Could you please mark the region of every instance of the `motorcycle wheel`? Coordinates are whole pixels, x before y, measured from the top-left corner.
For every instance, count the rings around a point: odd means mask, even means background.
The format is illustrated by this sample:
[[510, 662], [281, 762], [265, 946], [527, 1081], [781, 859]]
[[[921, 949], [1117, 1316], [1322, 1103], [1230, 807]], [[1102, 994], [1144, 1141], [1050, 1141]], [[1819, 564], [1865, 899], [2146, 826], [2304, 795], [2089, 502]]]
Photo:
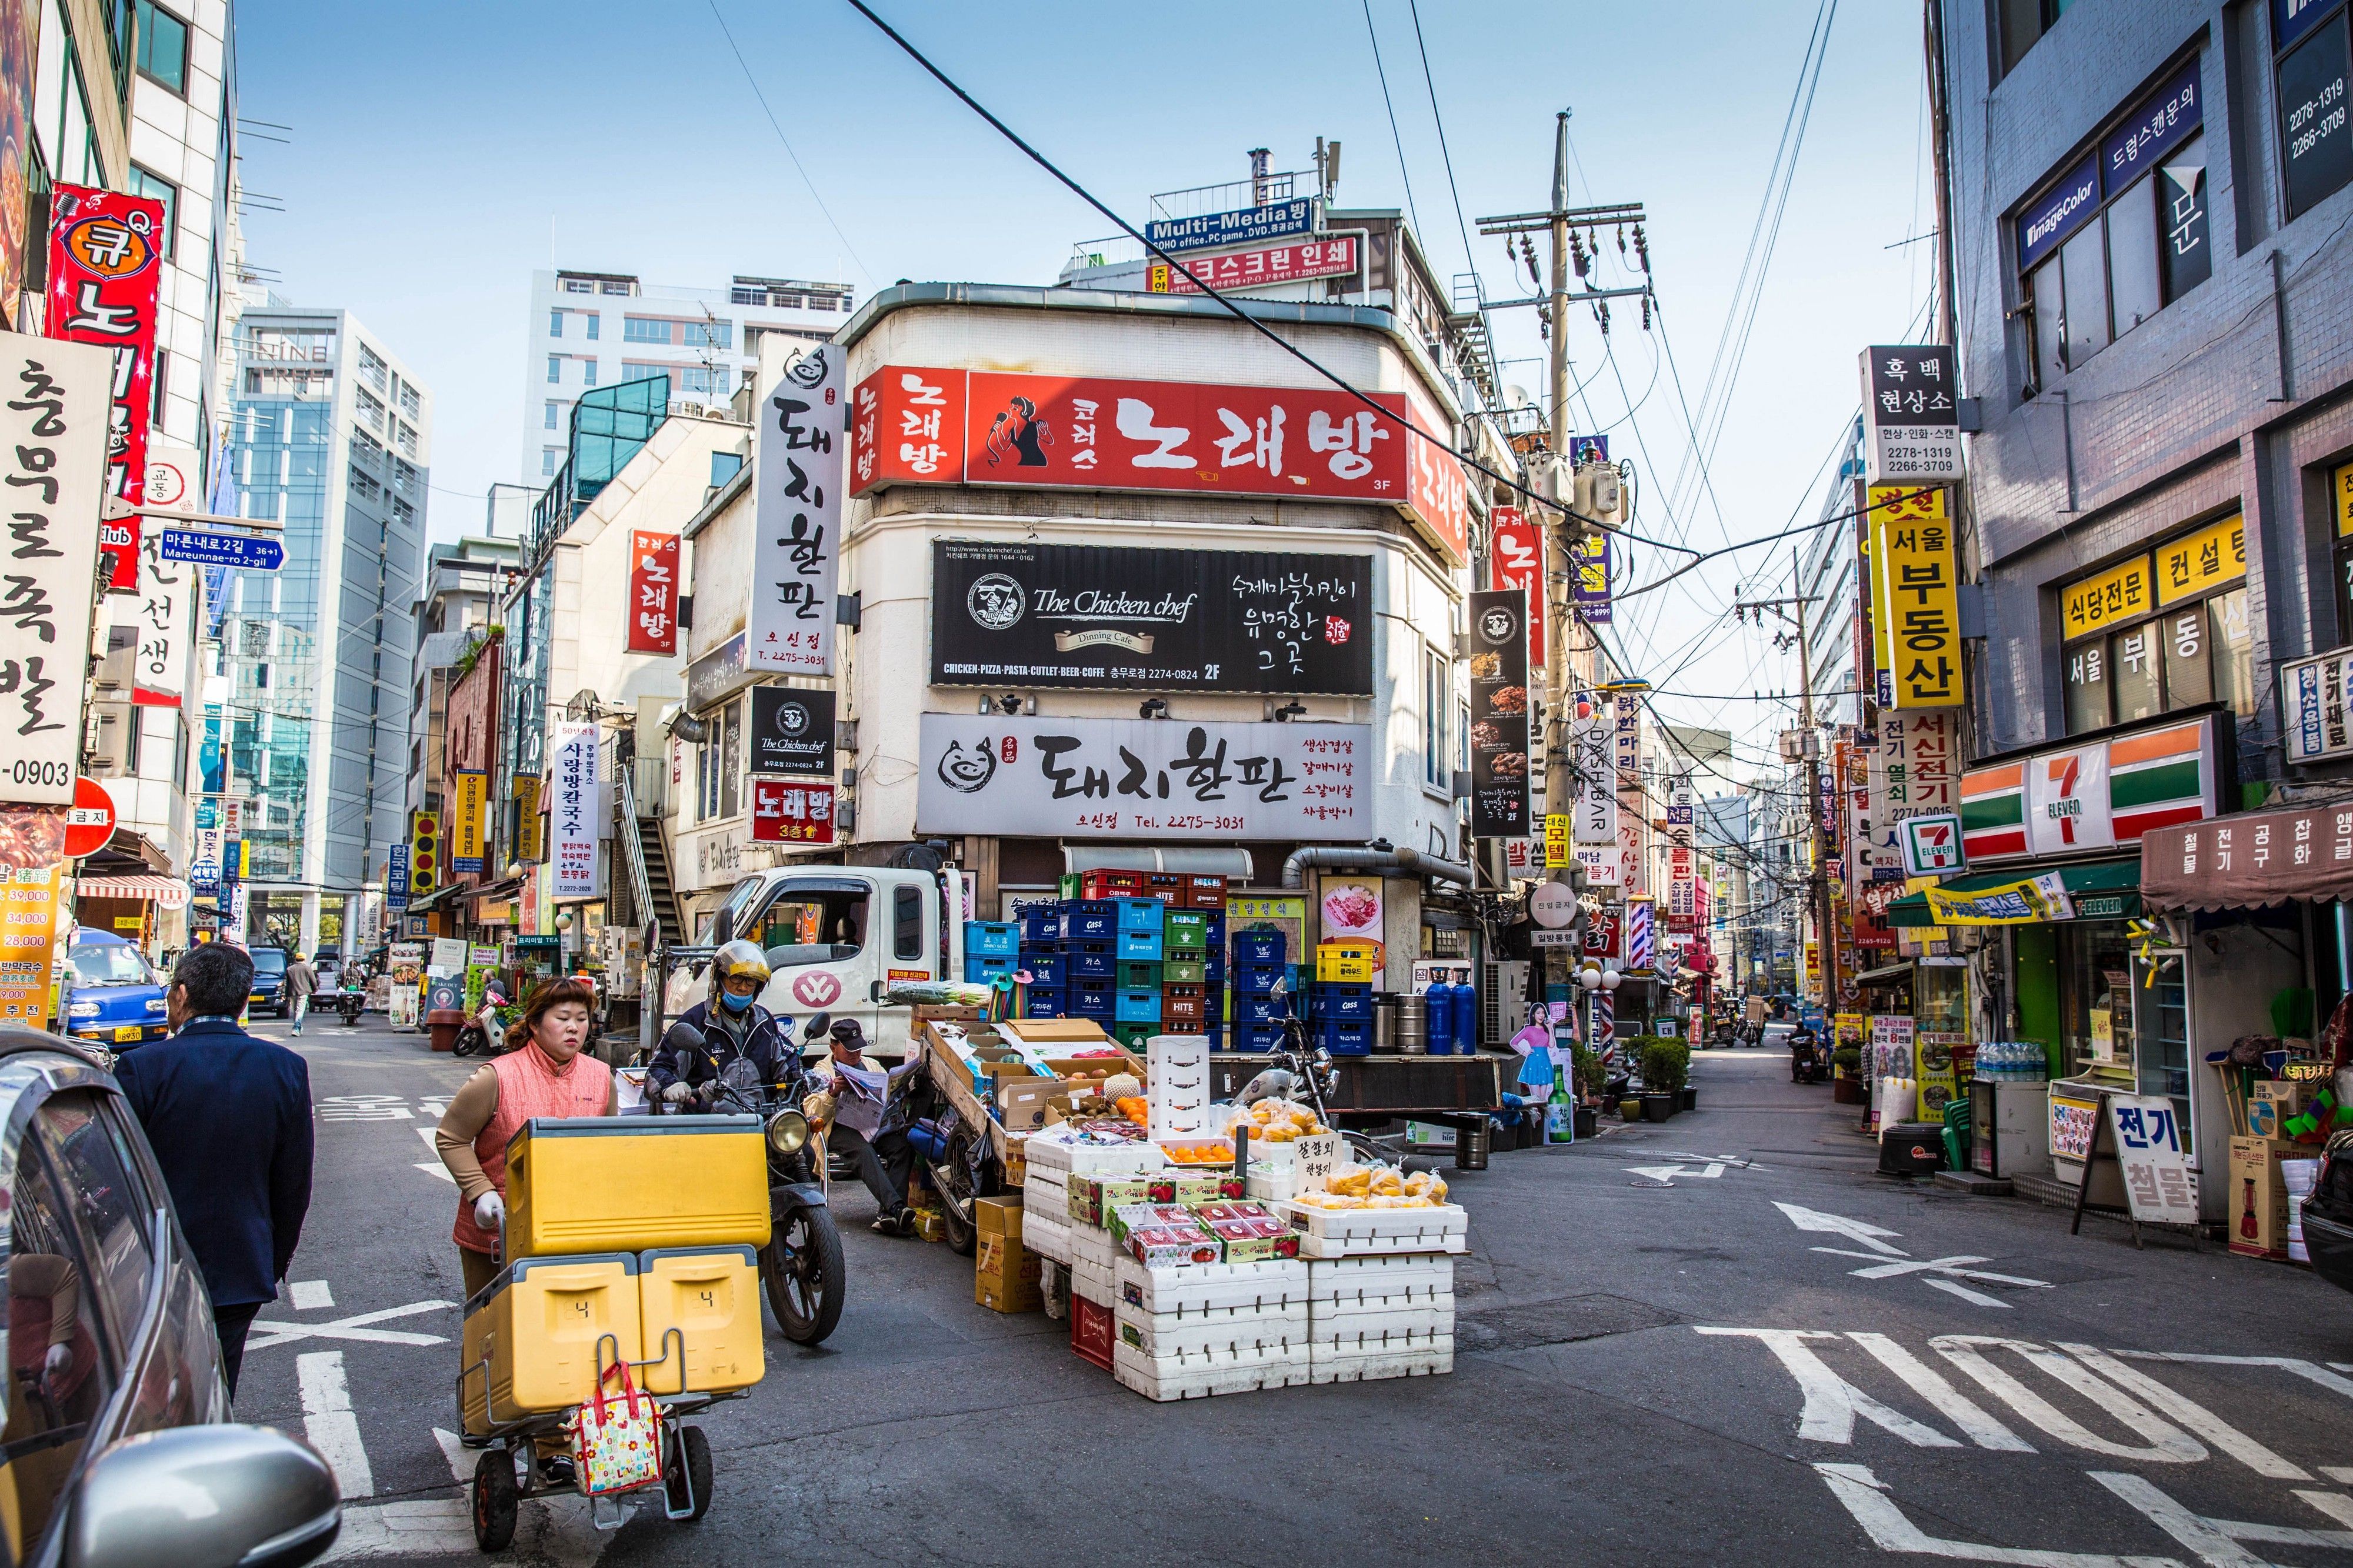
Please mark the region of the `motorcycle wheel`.
[[795, 1343], [810, 1346], [822, 1342], [836, 1329], [841, 1313], [846, 1282], [843, 1255], [838, 1230], [829, 1209], [800, 1209], [780, 1223], [759, 1256], [760, 1271], [767, 1301], [785, 1338]]
[[454, 1056], [462, 1058], [474, 1056], [486, 1042], [481, 1031], [469, 1025], [460, 1029], [454, 1038], [451, 1049]]
[[976, 1247], [976, 1201], [980, 1194], [972, 1172], [976, 1136], [969, 1128], [960, 1127], [949, 1136], [943, 1161], [926, 1163], [932, 1184], [941, 1200], [945, 1239], [953, 1251], [964, 1256], [973, 1256]]

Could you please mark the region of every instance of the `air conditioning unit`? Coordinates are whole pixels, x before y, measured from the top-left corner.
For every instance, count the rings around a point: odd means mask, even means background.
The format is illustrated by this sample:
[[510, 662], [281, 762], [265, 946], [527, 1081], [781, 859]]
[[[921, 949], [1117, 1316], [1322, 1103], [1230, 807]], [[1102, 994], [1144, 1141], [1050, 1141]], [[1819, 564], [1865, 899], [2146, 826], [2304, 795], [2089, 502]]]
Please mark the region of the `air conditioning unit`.
[[681, 399], [672, 401], [670, 407], [674, 413], [686, 417], [700, 418], [707, 416], [710, 411], [707, 405], [697, 401]]
[[1480, 996], [1482, 1046], [1501, 1049], [1525, 1022], [1528, 1001], [1526, 994], [1531, 964], [1525, 960], [1490, 960], [1483, 962]]

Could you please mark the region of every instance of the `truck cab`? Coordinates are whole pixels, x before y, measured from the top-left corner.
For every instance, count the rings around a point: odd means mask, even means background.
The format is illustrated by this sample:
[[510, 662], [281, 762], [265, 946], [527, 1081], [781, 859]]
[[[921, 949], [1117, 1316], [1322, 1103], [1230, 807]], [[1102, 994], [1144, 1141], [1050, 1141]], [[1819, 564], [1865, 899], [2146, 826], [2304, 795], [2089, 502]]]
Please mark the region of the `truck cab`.
[[[892, 984], [962, 978], [962, 922], [948, 919], [945, 875], [910, 869], [828, 865], [805, 866], [759, 872], [738, 882], [697, 935], [697, 945], [707, 947], [741, 937], [763, 948], [773, 973], [759, 1001], [773, 1013], [799, 1019], [818, 1011], [859, 1021], [875, 1055], [897, 1059], [910, 1048], [911, 1009], [884, 1004]], [[709, 994], [708, 964], [698, 960], [672, 970], [664, 995], [664, 1016], [672, 1018]]]

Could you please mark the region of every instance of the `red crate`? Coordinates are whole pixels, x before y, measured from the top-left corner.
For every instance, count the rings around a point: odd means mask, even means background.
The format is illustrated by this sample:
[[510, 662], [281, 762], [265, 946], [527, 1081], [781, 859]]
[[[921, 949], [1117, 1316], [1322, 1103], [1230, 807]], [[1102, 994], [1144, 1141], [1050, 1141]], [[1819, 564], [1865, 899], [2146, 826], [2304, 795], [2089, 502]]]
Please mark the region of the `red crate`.
[[1136, 871], [1105, 870], [1099, 869], [1082, 873], [1081, 882], [1082, 897], [1088, 900], [1103, 900], [1145, 896], [1144, 874]]
[[1163, 1023], [1173, 1026], [1183, 1023], [1190, 1027], [1173, 1032], [1198, 1033], [1202, 1030], [1205, 1014], [1205, 999], [1198, 994], [1190, 996], [1163, 994]]
[[1228, 900], [1228, 879], [1221, 875], [1187, 874], [1181, 878], [1184, 887], [1180, 906], [1198, 910], [1223, 910]]
[[1110, 1308], [1091, 1303], [1074, 1293], [1070, 1297], [1071, 1347], [1079, 1357], [1105, 1371], [1112, 1370], [1116, 1332], [1113, 1313]]
[[1187, 877], [1181, 874], [1159, 872], [1144, 874], [1144, 895], [1155, 898], [1173, 907], [1186, 907]]

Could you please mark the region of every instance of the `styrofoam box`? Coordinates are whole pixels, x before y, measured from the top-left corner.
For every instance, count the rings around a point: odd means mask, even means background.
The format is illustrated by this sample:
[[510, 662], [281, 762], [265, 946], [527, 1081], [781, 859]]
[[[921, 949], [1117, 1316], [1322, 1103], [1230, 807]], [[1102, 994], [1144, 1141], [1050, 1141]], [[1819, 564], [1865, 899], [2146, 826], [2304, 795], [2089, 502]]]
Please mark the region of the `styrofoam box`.
[[1279, 1164], [1262, 1163], [1253, 1156], [1249, 1166], [1246, 1180], [1246, 1196], [1250, 1199], [1265, 1203], [1273, 1203], [1290, 1199], [1298, 1194], [1298, 1181], [1295, 1165], [1288, 1162]]
[[1082, 1225], [1073, 1224], [1067, 1226], [1069, 1259], [1074, 1266], [1082, 1262], [1090, 1264], [1109, 1274], [1118, 1259], [1127, 1255], [1113, 1242], [1108, 1230]]
[[1186, 1072], [1198, 1068], [1206, 1080], [1209, 1052], [1206, 1034], [1148, 1036], [1146, 1045], [1146, 1060], [1153, 1079], [1157, 1081], [1164, 1067]]
[[1453, 1370], [1452, 1338], [1446, 1336], [1433, 1341], [1428, 1349], [1362, 1354], [1328, 1353], [1319, 1357], [1311, 1352], [1309, 1382], [1321, 1384], [1448, 1374]]
[[1040, 1213], [1024, 1216], [1021, 1244], [1026, 1249], [1040, 1257], [1066, 1263], [1071, 1259], [1071, 1227]]
[[1124, 1385], [1158, 1402], [1306, 1384], [1313, 1375], [1309, 1359], [1295, 1349], [1271, 1352], [1262, 1350], [1222, 1358], [1206, 1353], [1152, 1358], [1123, 1342], [1114, 1342], [1113, 1375]]
[[1182, 1353], [1229, 1352], [1238, 1356], [1244, 1352], [1276, 1347], [1287, 1352], [1304, 1349], [1311, 1331], [1303, 1303], [1279, 1313], [1238, 1310], [1185, 1314], [1152, 1314], [1137, 1312], [1121, 1303], [1114, 1304], [1118, 1340], [1160, 1360]]
[[1058, 1129], [1050, 1127], [1029, 1136], [1025, 1144], [1025, 1157], [1030, 1168], [1090, 1174], [1110, 1172], [1155, 1172], [1165, 1162], [1156, 1146], [1145, 1142], [1112, 1144], [1080, 1144], [1064, 1142], [1058, 1134]]
[[1309, 1338], [1340, 1351], [1365, 1353], [1403, 1343], [1409, 1349], [1411, 1340], [1453, 1335], [1456, 1306], [1451, 1294], [1412, 1305], [1383, 1310], [1345, 1309], [1337, 1311], [1311, 1305]]
[[1147, 1268], [1134, 1257], [1123, 1255], [1114, 1268], [1123, 1310], [1158, 1316], [1244, 1310], [1285, 1312], [1307, 1303], [1309, 1285], [1307, 1266], [1292, 1259], [1269, 1259], [1238, 1264], [1208, 1263]]
[[1373, 1210], [1329, 1210], [1306, 1206], [1291, 1200], [1277, 1205], [1301, 1240], [1300, 1256], [1307, 1259], [1325, 1259], [1368, 1254], [1430, 1253], [1467, 1252], [1467, 1212], [1459, 1205], [1446, 1205], [1432, 1208]]
[[1112, 1268], [1096, 1265], [1082, 1258], [1074, 1258], [1071, 1264], [1073, 1293], [1096, 1305], [1108, 1308], [1113, 1306], [1117, 1298], [1115, 1279]]
[[1315, 1260], [1307, 1265], [1308, 1292], [1312, 1309], [1324, 1312], [1352, 1309], [1383, 1310], [1428, 1304], [1433, 1298], [1452, 1296], [1454, 1265], [1446, 1254], [1421, 1253], [1377, 1255]]

